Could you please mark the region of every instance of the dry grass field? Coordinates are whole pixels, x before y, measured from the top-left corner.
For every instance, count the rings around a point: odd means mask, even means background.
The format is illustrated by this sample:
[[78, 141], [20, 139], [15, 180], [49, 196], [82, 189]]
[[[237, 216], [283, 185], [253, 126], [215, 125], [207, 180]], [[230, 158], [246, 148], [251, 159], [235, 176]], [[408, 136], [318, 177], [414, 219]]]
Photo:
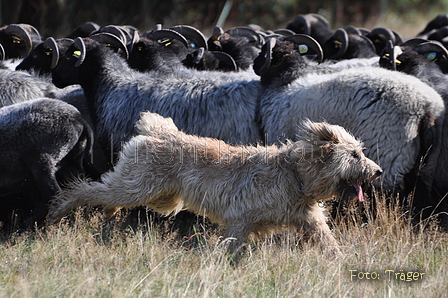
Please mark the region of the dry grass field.
[[185, 236], [171, 229], [167, 223], [151, 224], [151, 220], [131, 228], [118, 219], [105, 222], [100, 213], [91, 213], [87, 217], [81, 208], [60, 224], [39, 230], [2, 237], [0, 244], [0, 297], [241, 297], [444, 297], [448, 291], [448, 236], [435, 225], [427, 221], [411, 225], [399, 209], [392, 205], [378, 204], [378, 217], [361, 222], [356, 211], [349, 211], [343, 221], [333, 222], [333, 230], [342, 247], [343, 255], [337, 258], [326, 257], [310, 244], [301, 242], [298, 234], [291, 232], [265, 238], [252, 238], [245, 254], [237, 265], [232, 265], [220, 240], [221, 230], [200, 218]]

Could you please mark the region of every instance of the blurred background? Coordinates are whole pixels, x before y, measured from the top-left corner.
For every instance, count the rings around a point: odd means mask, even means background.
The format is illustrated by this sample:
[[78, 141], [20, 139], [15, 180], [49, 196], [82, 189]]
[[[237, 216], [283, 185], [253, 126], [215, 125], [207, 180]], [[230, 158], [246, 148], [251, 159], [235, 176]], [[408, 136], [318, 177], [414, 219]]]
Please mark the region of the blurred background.
[[385, 26], [400, 33], [404, 39], [413, 37], [424, 28], [426, 24], [438, 14], [448, 12], [448, 0], [294, 0], [126, 0], [7, 0], [0, 0], [0, 24], [27, 23], [36, 27], [43, 37], [52, 36], [58, 38], [64, 36], [77, 26], [87, 21], [92, 21], [102, 26], [111, 24], [120, 25], [132, 25], [143, 31], [151, 30], [158, 22], [165, 27], [182, 24], [195, 26], [207, 35], [218, 22], [225, 29], [235, 26], [251, 24], [257, 24], [266, 29], [275, 29], [282, 28], [298, 14], [319, 13], [325, 17], [333, 28], [343, 27], [349, 25], [371, 29], [377, 26]]

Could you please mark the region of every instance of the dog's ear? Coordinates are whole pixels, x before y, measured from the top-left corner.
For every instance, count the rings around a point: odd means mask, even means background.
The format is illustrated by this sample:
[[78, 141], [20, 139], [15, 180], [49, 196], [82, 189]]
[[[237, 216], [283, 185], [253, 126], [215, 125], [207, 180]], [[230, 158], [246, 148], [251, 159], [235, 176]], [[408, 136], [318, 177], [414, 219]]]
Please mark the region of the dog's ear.
[[308, 119], [306, 119], [301, 122], [298, 134], [298, 138], [303, 140], [309, 143], [316, 143], [316, 141], [319, 143], [329, 143], [338, 144], [340, 141], [339, 137], [336, 132], [331, 125], [325, 122], [313, 122]]

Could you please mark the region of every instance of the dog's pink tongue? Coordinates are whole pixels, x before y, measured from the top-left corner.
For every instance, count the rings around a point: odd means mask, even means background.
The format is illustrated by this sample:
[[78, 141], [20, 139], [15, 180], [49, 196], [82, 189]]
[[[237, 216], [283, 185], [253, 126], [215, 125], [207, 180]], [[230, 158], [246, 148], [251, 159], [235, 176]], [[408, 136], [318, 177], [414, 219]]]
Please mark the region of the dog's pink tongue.
[[361, 187], [356, 181], [352, 181], [352, 185], [353, 185], [357, 192], [358, 200], [360, 202], [364, 202], [363, 191]]

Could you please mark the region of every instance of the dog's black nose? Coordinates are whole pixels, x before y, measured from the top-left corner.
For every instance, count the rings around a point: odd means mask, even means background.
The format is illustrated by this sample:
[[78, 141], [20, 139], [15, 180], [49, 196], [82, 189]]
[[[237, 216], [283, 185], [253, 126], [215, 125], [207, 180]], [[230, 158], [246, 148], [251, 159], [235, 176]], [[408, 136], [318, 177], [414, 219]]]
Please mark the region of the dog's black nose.
[[378, 169], [377, 171], [376, 169], [375, 175], [376, 177], [380, 176], [383, 172], [383, 170], [382, 169]]

